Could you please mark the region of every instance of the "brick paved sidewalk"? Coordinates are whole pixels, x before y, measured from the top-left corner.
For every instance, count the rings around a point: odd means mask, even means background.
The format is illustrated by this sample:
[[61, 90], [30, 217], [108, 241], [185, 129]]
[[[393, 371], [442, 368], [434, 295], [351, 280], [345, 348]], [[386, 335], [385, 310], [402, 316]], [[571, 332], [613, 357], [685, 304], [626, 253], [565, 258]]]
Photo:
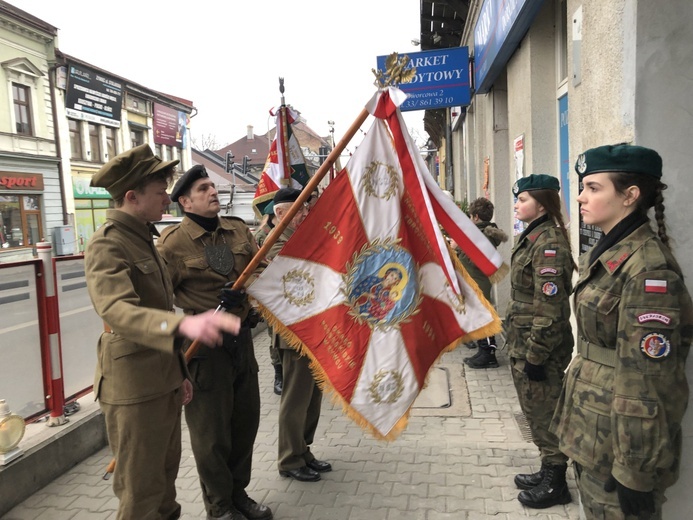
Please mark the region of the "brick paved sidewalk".
[[[578, 519], [577, 492], [569, 470], [569, 484], [574, 500], [572, 504], [540, 510], [526, 509], [517, 501], [513, 478], [516, 473], [536, 471], [539, 465], [538, 452], [532, 443], [525, 440], [515, 414], [521, 416], [505, 353], [499, 352], [500, 369], [464, 371], [462, 358], [472, 352], [463, 346], [443, 356], [441, 364], [449, 374], [452, 404], [449, 408], [435, 409], [414, 408], [407, 430], [393, 443], [384, 443], [373, 439], [347, 418], [325, 398], [313, 453], [333, 464], [334, 470], [317, 483], [302, 483], [278, 476], [276, 465], [277, 414], [280, 398], [272, 393], [273, 370], [269, 362], [267, 333], [262, 331], [254, 339], [259, 364], [262, 406], [261, 420], [254, 453], [253, 478], [247, 491], [253, 499], [271, 506], [276, 520], [302, 519], [307, 520], [457, 520], [534, 518], [543, 520]], [[3, 516], [1, 520], [114, 520], [117, 503], [109, 482], [100, 479], [111, 457], [109, 450], [105, 448], [74, 467]], [[187, 430], [184, 424], [183, 453], [177, 484], [184, 520], [205, 519], [205, 514]]]

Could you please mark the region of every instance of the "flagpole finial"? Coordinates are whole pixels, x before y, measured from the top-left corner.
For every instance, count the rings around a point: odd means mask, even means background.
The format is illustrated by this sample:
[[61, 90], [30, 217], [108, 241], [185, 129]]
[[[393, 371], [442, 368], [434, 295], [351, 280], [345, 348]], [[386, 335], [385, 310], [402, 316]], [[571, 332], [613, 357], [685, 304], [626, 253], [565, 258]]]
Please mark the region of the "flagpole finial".
[[281, 94], [281, 105], [284, 105], [285, 103], [284, 92], [285, 92], [284, 85], [284, 79], [283, 77], [279, 77], [279, 90]]
[[379, 88], [385, 88], [389, 86], [396, 86], [403, 83], [411, 82], [416, 73], [416, 68], [410, 65], [411, 59], [406, 55], [399, 57], [398, 53], [394, 52], [387, 57], [385, 63], [386, 67], [385, 71], [378, 69], [371, 69], [376, 78], [374, 84]]

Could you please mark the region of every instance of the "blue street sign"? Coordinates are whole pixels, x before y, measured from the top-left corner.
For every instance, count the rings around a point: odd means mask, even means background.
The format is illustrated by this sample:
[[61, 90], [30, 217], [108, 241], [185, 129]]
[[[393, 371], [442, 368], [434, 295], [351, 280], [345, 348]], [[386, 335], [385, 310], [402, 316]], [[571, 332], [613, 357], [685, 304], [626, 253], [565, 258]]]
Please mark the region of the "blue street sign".
[[[416, 74], [411, 82], [399, 85], [398, 88], [408, 94], [408, 98], [400, 107], [401, 112], [408, 111], [434, 109], [457, 106], [466, 106], [470, 104], [469, 64], [469, 56], [468, 47], [458, 47], [446, 49], [426, 51], [406, 54], [410, 59], [409, 68], [416, 67]], [[377, 56], [377, 68], [384, 71], [387, 56]]]

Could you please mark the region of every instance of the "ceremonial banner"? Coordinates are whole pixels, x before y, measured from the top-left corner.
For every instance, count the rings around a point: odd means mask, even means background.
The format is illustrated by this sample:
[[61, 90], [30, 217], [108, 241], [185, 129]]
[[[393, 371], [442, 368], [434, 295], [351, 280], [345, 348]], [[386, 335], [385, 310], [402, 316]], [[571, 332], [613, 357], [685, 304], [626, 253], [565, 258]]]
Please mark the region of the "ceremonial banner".
[[275, 192], [282, 188], [290, 186], [301, 190], [307, 183], [310, 178], [306, 166], [302, 150], [290, 126], [298, 119], [298, 114], [289, 107], [282, 105], [278, 110], [269, 112], [276, 117], [276, 131], [253, 201], [253, 207], [258, 217], [262, 217], [264, 207], [273, 199]]
[[[446, 351], [454, 349], [459, 342], [487, 337], [500, 331], [500, 319], [458, 261], [451, 255], [433, 212], [451, 211], [444, 218], [455, 231], [457, 243], [471, 243], [476, 256], [492, 273], [501, 263], [495, 255], [486, 255], [485, 236], [441, 191], [428, 173], [397, 109], [406, 96], [398, 89], [380, 90], [366, 108], [377, 118], [345, 168], [326, 189], [305, 220], [258, 279], [248, 289], [271, 326], [292, 346], [309, 357], [317, 382], [342, 404], [347, 414], [379, 438], [394, 439], [405, 428], [411, 406], [424, 385], [430, 367]], [[458, 238], [468, 226], [471, 234], [462, 240]]]

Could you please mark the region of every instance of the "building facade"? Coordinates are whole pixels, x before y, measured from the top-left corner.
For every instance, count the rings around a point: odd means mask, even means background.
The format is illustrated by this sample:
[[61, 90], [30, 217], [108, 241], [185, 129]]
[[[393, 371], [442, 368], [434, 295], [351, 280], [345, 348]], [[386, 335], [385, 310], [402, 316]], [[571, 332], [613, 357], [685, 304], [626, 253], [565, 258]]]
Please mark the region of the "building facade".
[[193, 102], [153, 90], [61, 52], [58, 47], [57, 28], [5, 2], [0, 2], [0, 102], [6, 105], [0, 112], [0, 262], [5, 263], [35, 258], [37, 242], [53, 242], [55, 254], [73, 254], [83, 252], [87, 240], [104, 221], [106, 209], [114, 204], [105, 190], [90, 187], [91, 178], [103, 164], [122, 151], [147, 142], [163, 160], [179, 159], [181, 170], [191, 167], [190, 118], [195, 112]]
[[55, 135], [55, 116], [52, 109], [50, 80], [55, 54], [57, 29], [2, 2], [0, 6], [0, 125], [0, 262], [8, 262], [31, 256], [36, 244], [46, 238], [53, 227], [62, 225], [64, 219], [59, 163], [56, 156]]

